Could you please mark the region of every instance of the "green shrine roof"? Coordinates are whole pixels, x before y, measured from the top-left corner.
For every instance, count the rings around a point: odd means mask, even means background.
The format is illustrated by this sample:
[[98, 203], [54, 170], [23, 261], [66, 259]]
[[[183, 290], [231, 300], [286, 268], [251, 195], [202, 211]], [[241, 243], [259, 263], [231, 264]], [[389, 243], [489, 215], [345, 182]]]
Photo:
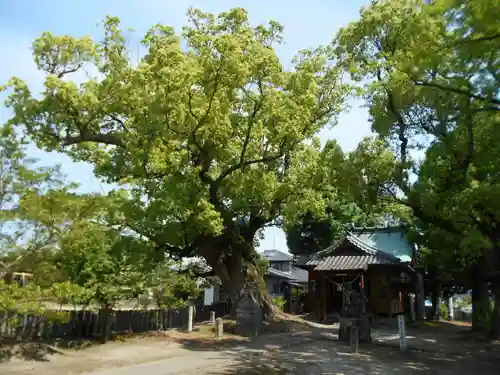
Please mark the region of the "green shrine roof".
[[411, 262], [414, 249], [413, 244], [406, 238], [406, 229], [403, 227], [390, 227], [388, 228], [355, 228], [351, 231], [350, 235], [356, 238], [360, 242], [369, 247], [393, 256], [404, 262]]

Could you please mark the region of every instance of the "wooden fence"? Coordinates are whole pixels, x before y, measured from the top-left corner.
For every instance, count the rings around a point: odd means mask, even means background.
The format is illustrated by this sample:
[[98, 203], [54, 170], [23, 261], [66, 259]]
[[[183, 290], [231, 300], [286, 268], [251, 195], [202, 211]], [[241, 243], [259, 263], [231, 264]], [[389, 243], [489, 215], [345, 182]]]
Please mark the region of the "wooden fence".
[[[142, 333], [176, 328], [181, 329], [188, 326], [188, 307], [180, 309], [130, 310], [112, 310], [88, 311], [84, 310], [62, 311], [67, 314], [64, 320], [56, 320], [30, 314], [19, 315], [14, 312], [0, 312], [0, 338], [10, 338], [35, 340], [40, 339], [44, 340], [63, 339], [88, 339], [105, 338], [114, 334], [127, 333]], [[217, 317], [222, 316], [228, 313], [228, 305], [220, 303], [209, 306], [195, 306], [194, 322], [197, 323], [209, 320], [211, 311], [215, 311]]]

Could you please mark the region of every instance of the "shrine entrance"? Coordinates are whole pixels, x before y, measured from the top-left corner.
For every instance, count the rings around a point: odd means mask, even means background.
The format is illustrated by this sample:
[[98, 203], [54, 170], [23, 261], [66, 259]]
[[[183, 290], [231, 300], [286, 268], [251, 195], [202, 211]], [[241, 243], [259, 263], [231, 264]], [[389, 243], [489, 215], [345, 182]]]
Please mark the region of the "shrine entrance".
[[349, 313], [351, 297], [353, 293], [361, 294], [361, 287], [364, 287], [364, 276], [360, 273], [356, 274], [348, 273], [339, 273], [335, 274], [325, 275], [326, 284], [326, 288], [329, 292], [326, 296], [325, 307], [326, 313], [335, 313], [341, 316], [348, 315]]

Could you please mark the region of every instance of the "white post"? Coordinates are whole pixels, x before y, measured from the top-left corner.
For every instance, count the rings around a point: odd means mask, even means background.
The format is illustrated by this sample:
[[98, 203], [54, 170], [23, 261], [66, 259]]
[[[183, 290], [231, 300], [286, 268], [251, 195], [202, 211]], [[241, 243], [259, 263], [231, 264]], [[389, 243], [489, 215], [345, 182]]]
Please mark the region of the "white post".
[[453, 299], [451, 296], [448, 301], [448, 312], [450, 320], [454, 320], [454, 306]]
[[410, 294], [409, 296], [410, 306], [411, 318], [414, 323], [416, 320], [415, 303], [415, 296], [414, 294]]
[[194, 306], [190, 305], [188, 308], [188, 332], [192, 332], [193, 328], [193, 320], [194, 310]]
[[210, 324], [214, 325], [215, 323], [215, 311], [210, 311]]
[[216, 323], [215, 332], [216, 338], [219, 339], [223, 337], [223, 319], [220, 317], [216, 319]]
[[404, 314], [400, 314], [399, 316], [398, 314], [398, 324], [400, 340], [400, 349], [404, 351], [407, 347], [406, 327], [405, 326], [405, 318]]

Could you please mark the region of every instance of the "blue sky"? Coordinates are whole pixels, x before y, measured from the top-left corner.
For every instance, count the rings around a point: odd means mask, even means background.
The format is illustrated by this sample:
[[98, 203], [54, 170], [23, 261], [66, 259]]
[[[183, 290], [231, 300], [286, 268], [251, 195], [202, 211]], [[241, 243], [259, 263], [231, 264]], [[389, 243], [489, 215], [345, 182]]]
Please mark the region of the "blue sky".
[[[252, 23], [266, 23], [273, 18], [285, 26], [284, 45], [279, 48], [278, 53], [284, 62], [289, 61], [298, 50], [328, 43], [340, 27], [357, 18], [361, 6], [369, 4], [370, 0], [315, 0], [303, 1], [295, 0], [243, 1], [209, 0], [195, 2], [182, 0], [128, 0], [124, 1], [110, 0], [63, 1], [59, 0], [0, 0], [0, 42], [3, 52], [0, 58], [0, 84], [4, 83], [12, 76], [17, 76], [25, 80], [34, 92], [41, 90], [44, 75], [37, 71], [31, 57], [31, 42], [44, 31], [79, 36], [91, 34], [98, 36], [99, 24], [107, 14], [120, 17], [124, 27], [135, 29], [136, 41], [154, 24], [161, 23], [172, 26], [179, 30], [186, 21], [185, 12], [191, 6], [198, 7], [204, 11], [217, 12], [224, 11], [234, 7], [242, 7], [248, 10]], [[340, 116], [339, 123], [335, 128], [322, 130], [321, 140], [336, 139], [345, 150], [352, 150], [361, 138], [370, 134], [367, 110], [360, 107], [360, 103], [351, 103], [353, 110]], [[32, 156], [38, 157], [43, 165], [61, 164], [68, 180], [80, 182], [83, 190], [100, 192], [105, 188], [94, 176], [90, 165], [83, 163], [74, 163], [62, 154], [47, 154], [33, 147], [29, 149]], [[283, 232], [276, 228], [268, 228], [265, 233], [265, 238], [261, 243], [260, 250], [276, 248], [283, 251], [287, 251], [286, 240]], [[4, 108], [0, 108], [0, 122], [5, 121], [10, 115]]]

